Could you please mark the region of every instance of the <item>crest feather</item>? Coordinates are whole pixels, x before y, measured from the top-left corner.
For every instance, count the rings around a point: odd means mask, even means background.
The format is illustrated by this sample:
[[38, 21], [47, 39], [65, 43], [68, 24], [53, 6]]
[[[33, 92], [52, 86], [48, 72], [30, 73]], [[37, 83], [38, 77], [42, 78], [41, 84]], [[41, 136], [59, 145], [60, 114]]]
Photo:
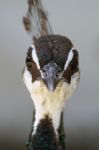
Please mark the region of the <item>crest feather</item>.
[[43, 7], [41, 0], [28, 0], [28, 9], [27, 13], [25, 17], [23, 17], [23, 21], [25, 28], [26, 31], [30, 34], [31, 34], [32, 38], [37, 38], [44, 35], [52, 34], [52, 30], [48, 20], [47, 15]]

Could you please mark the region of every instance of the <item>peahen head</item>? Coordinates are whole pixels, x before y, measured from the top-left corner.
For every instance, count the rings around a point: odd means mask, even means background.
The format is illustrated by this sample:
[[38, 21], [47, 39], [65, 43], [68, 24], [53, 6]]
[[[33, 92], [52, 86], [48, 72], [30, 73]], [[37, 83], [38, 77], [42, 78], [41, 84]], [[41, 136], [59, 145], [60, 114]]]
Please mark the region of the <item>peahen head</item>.
[[57, 133], [57, 129], [59, 128], [60, 118], [61, 113], [62, 113], [65, 102], [69, 99], [75, 90], [78, 84], [79, 80], [79, 68], [78, 53], [76, 49], [73, 46], [70, 40], [67, 38], [63, 36], [57, 35], [48, 35], [46, 36], [42, 36], [34, 41], [34, 42], [30, 47], [27, 53], [26, 62], [26, 67], [23, 74], [24, 83], [29, 91], [35, 106], [36, 114], [34, 125], [34, 134], [36, 131], [37, 127], [40, 122], [40, 120], [45, 118], [45, 116], [48, 116], [52, 121], [52, 123], [56, 133]]

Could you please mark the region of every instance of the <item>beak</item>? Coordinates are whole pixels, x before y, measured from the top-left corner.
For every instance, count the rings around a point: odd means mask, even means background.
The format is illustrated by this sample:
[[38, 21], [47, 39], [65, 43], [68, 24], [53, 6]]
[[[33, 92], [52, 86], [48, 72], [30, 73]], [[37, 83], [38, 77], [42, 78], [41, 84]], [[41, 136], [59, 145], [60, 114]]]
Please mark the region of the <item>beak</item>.
[[59, 80], [61, 71], [60, 67], [59, 67], [54, 63], [49, 63], [43, 67], [42, 72], [43, 76], [43, 80], [45, 84], [49, 91], [54, 91], [60, 79]]
[[49, 91], [54, 91], [57, 85], [58, 81], [56, 79], [50, 78], [48, 78], [44, 80], [44, 82]]

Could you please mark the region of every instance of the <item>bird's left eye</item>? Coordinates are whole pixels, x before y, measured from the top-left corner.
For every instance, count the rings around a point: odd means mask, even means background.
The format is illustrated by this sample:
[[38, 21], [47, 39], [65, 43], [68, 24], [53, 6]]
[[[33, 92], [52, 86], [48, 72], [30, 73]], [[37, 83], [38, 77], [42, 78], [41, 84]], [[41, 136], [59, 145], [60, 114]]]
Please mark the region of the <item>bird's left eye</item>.
[[77, 62], [73, 61], [70, 63], [71, 68], [74, 70], [77, 66]]
[[74, 70], [77, 68], [78, 64], [78, 52], [75, 50], [73, 50], [74, 56], [71, 62], [70, 63], [71, 68]]

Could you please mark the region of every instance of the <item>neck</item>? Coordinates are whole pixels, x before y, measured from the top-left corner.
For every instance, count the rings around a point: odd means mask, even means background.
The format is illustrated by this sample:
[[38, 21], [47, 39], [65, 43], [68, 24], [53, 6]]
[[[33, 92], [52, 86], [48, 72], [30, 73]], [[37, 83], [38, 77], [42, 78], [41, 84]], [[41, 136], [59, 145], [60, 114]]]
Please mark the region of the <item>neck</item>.
[[[35, 134], [34, 135], [32, 130], [32, 132], [31, 141], [30, 139], [31, 143], [30, 146], [31, 146], [33, 150], [66, 150], [65, 139], [64, 129], [63, 124], [63, 111], [61, 114], [60, 124], [56, 135], [55, 129], [54, 129], [52, 120], [47, 114], [44, 119], [41, 119], [37, 127]], [[34, 120], [33, 127], [35, 122]]]
[[57, 131], [59, 127], [60, 123], [61, 114], [63, 110], [64, 104], [67, 100], [69, 96], [68, 91], [69, 90], [66, 90], [68, 85], [65, 83], [60, 83], [59, 85], [54, 92], [48, 91], [44, 84], [41, 82], [35, 82], [33, 88], [32, 93], [31, 91], [31, 96], [33, 100], [35, 108], [35, 118], [34, 125], [33, 136], [36, 132], [38, 124], [39, 126], [40, 120], [47, 118], [45, 117], [48, 116], [52, 121], [53, 126], [55, 131], [56, 136], [57, 135]]
[[68, 85], [67, 83], [61, 82], [55, 90], [54, 92], [48, 91], [46, 87], [43, 83], [38, 81], [38, 82], [33, 83], [33, 85], [31, 93], [31, 97], [34, 103], [35, 109], [35, 119], [33, 125], [33, 130], [31, 136], [31, 146], [33, 150], [64, 150], [65, 148], [65, 140], [63, 126], [63, 116], [62, 112], [63, 110], [64, 104], [68, 99], [71, 94], [68, 90], [69, 90]]

